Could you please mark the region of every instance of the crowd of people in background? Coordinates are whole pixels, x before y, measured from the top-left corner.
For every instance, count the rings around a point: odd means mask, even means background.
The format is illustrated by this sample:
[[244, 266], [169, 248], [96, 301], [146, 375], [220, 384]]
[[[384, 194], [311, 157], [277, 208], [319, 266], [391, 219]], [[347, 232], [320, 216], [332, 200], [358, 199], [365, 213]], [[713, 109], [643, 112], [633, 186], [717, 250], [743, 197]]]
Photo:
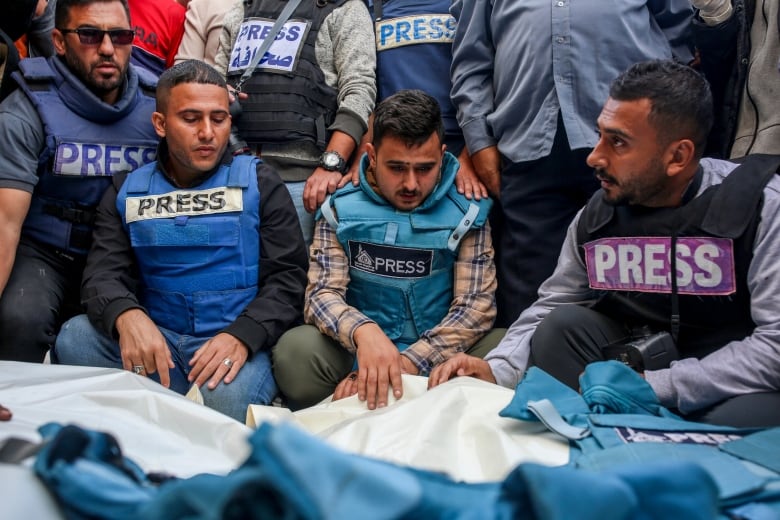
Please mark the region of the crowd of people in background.
[[[463, 374], [514, 388], [529, 366], [538, 366], [574, 388], [586, 363], [617, 357], [641, 372], [665, 406], [699, 421], [752, 426], [780, 425], [780, 307], [775, 237], [780, 139], [780, 4], [775, 0], [668, 0], [650, 1], [494, 0], [28, 0], [11, 3], [0, 27], [0, 359], [125, 368], [185, 394], [196, 383], [207, 404], [242, 421], [248, 403], [268, 404], [278, 395], [293, 409], [356, 394], [372, 408], [386, 406], [388, 390], [402, 396], [401, 373], [429, 375], [431, 387]], [[667, 334], [669, 358], [660, 367], [625, 357], [654, 334]]]

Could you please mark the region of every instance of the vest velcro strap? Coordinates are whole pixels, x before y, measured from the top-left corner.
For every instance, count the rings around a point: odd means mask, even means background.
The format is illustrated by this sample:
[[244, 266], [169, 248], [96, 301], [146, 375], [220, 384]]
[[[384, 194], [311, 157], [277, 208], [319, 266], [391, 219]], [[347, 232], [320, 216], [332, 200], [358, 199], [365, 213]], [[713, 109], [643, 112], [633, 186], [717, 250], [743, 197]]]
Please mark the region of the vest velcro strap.
[[323, 203], [320, 208], [322, 215], [331, 227], [334, 232], [338, 229], [338, 222], [331, 205], [331, 196], [329, 193], [326, 197]]
[[269, 84], [256, 85], [245, 90], [250, 96], [254, 95], [269, 94], [296, 94], [304, 97], [311, 101], [316, 103], [325, 108], [329, 108], [335, 104], [333, 97], [329, 95], [320, 93], [314, 90], [293, 85], [279, 84]]
[[546, 399], [542, 399], [537, 401], [528, 401], [527, 405], [527, 409], [533, 413], [548, 429], [570, 440], [579, 440], [589, 436], [591, 433], [589, 428], [585, 427], [579, 427], [571, 425], [564, 420], [550, 400]]
[[447, 246], [449, 250], [454, 252], [458, 247], [462, 239], [471, 227], [478, 215], [481, 208], [477, 204], [471, 203], [466, 213], [452, 233], [449, 238]]
[[389, 222], [386, 227], [384, 239], [384, 244], [392, 244], [390, 245], [396, 244], [397, 240], [398, 232], [398, 224], [394, 222]]
[[324, 150], [328, 144], [327, 141], [328, 134], [324, 118], [321, 114], [315, 121], [317, 136], [316, 134], [317, 140], [316, 144], [319, 148]]
[[272, 105], [259, 103], [256, 105], [252, 105], [246, 104], [245, 106], [248, 110], [251, 109], [252, 111], [249, 115], [260, 113], [272, 114], [286, 111], [300, 114], [313, 119], [319, 117], [320, 113], [318, 110], [307, 107], [301, 104], [283, 103], [277, 103]]
[[45, 204], [43, 207], [44, 214], [45, 213], [76, 224], [80, 224], [93, 225], [95, 218], [95, 211], [88, 209], [82, 209], [66, 207], [53, 204]]

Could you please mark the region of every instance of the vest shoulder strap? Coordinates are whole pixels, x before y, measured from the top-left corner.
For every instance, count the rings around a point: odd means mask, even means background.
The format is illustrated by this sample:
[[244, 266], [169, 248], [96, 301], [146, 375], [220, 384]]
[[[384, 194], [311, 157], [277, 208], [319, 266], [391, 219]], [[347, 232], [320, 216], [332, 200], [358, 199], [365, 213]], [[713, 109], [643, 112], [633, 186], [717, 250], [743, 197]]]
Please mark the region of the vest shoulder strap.
[[55, 77], [54, 72], [46, 59], [41, 57], [23, 59], [19, 63], [19, 69], [26, 80], [36, 82], [52, 81]]
[[111, 176], [112, 182], [117, 192], [120, 190], [130, 172], [119, 172]]
[[[454, 183], [447, 192], [447, 197], [465, 214], [474, 214], [475, 216], [468, 225], [471, 227], [480, 227], [486, 223], [493, 202], [491, 198], [483, 198], [479, 200], [467, 198], [458, 192]], [[475, 215], [473, 206], [478, 207]]]
[[743, 234], [753, 217], [755, 209], [759, 207], [763, 198], [763, 189], [769, 181], [778, 171], [780, 164], [780, 155], [754, 154], [738, 160], [741, 164], [726, 177], [721, 184], [722, 188], [715, 194], [702, 224], [702, 229], [714, 235], [729, 238], [736, 238]]
[[614, 207], [601, 203], [602, 191], [599, 189], [591, 196], [582, 213], [579, 220], [577, 230], [577, 242], [580, 244], [584, 243], [587, 235], [594, 232], [604, 226], [612, 219], [614, 212]]
[[[153, 73], [142, 67], [134, 67], [134, 70], [137, 74], [140, 91], [145, 95], [154, 98], [156, 94], [156, 90], [158, 79]], [[130, 66], [133, 67], [132, 63]]]
[[254, 156], [241, 154], [233, 157], [228, 175], [227, 186], [234, 187], [245, 188], [249, 186], [250, 179], [257, 180], [257, 166], [261, 161]]
[[126, 190], [128, 194], [133, 193], [146, 193], [150, 190], [152, 176], [157, 166], [157, 161], [154, 161], [141, 167], [128, 174], [126, 184]]

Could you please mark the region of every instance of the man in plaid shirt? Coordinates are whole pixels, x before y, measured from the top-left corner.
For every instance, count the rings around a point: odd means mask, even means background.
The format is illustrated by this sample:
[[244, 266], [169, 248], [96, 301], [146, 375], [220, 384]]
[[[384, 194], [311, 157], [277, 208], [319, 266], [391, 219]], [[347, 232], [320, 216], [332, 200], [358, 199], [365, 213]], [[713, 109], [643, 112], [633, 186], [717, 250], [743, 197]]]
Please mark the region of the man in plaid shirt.
[[402, 396], [401, 373], [426, 375], [433, 367], [461, 351], [481, 357], [499, 342], [500, 331], [489, 333], [495, 318], [495, 276], [494, 255], [487, 218], [491, 200], [469, 200], [457, 192], [453, 182], [459, 166], [456, 158], [444, 149], [442, 116], [436, 100], [421, 91], [406, 90], [385, 99], [376, 108], [373, 125], [373, 141], [361, 161], [359, 186], [348, 184], [323, 203], [310, 252], [310, 267], [304, 315], [307, 324], [286, 332], [273, 351], [275, 378], [292, 409], [313, 405], [334, 392], [334, 400], [356, 394], [371, 409], [387, 405], [390, 386], [396, 399]]

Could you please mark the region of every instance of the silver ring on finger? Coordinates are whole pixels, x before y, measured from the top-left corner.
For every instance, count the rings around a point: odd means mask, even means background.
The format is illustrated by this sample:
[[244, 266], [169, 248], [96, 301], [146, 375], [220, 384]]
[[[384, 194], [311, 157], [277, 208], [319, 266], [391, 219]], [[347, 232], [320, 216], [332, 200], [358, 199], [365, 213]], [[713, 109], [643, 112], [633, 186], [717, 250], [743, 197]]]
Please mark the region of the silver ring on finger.
[[232, 360], [229, 358], [225, 358], [222, 363], [224, 365], [229, 369], [232, 368], [233, 364], [234, 364]]
[[139, 375], [143, 373], [145, 370], [145, 369], [144, 365], [134, 365], [132, 370], [133, 370], [134, 373]]

